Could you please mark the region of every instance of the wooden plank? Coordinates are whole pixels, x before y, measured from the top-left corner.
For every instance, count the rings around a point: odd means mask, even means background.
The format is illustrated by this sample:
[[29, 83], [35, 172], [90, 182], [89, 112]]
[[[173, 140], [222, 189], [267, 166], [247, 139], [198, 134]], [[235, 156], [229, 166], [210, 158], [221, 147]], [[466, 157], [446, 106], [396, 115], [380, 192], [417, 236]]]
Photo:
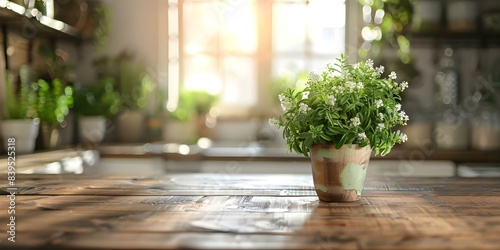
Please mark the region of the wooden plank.
[[425, 237], [400, 236], [396, 237], [390, 236], [375, 236], [355, 237], [331, 234], [325, 235], [299, 235], [277, 234], [242, 234], [238, 235], [223, 233], [157, 233], [99, 232], [89, 233], [61, 233], [57, 235], [45, 234], [52, 237], [36, 234], [27, 234], [24, 240], [19, 240], [19, 246], [5, 242], [0, 242], [0, 247], [8, 249], [19, 249], [27, 244], [25, 239], [30, 243], [37, 242], [46, 242], [43, 249], [159, 249], [387, 249], [391, 250], [410, 249], [420, 250], [433, 249], [497, 249], [500, 244], [500, 238], [489, 236], [479, 238], [457, 237], [441, 237], [437, 236]]
[[[37, 201], [37, 211], [17, 210], [17, 216], [23, 220], [18, 225], [18, 230], [46, 230], [58, 224], [57, 230], [70, 230], [61, 226], [67, 225], [74, 226], [76, 231], [98, 229], [100, 225], [92, 225], [96, 220], [112, 228], [120, 230], [122, 224], [128, 224], [143, 230], [175, 226], [167, 221], [175, 217], [183, 227], [174, 230], [186, 230], [187, 225], [203, 228], [212, 226], [220, 231], [243, 231], [258, 228], [258, 224], [269, 231], [279, 228], [300, 228], [301, 224], [305, 230], [333, 230], [337, 227], [347, 233], [360, 229], [365, 230], [396, 230], [394, 234], [421, 232], [427, 233], [436, 229], [440, 232], [465, 232], [478, 232], [485, 233], [484, 229], [500, 232], [500, 214], [495, 206], [478, 209], [465, 203], [459, 204], [452, 204], [448, 207], [443, 207], [436, 203], [427, 203], [424, 198], [419, 198], [420, 202], [383, 202], [383, 198], [377, 197], [358, 203], [329, 204], [309, 199], [274, 197], [237, 197], [158, 197], [154, 199], [135, 197], [119, 197], [104, 203], [104, 198], [92, 203], [92, 197], [86, 200], [77, 201], [77, 196], [72, 202], [65, 197], [48, 198]], [[201, 224], [192, 225], [193, 220]], [[408, 205], [415, 209], [407, 209]], [[489, 211], [489, 213], [479, 212], [477, 211]], [[276, 224], [271, 227], [273, 220]], [[7, 219], [6, 215], [0, 218]]]
[[[5, 230], [0, 231], [0, 249], [14, 249], [24, 247], [86, 249], [174, 249], [178, 248], [227, 249], [438, 249], [446, 248], [461, 249], [497, 249], [500, 244], [500, 178], [473, 179], [459, 178], [396, 178], [367, 180], [367, 189], [358, 203], [329, 203], [319, 202], [307, 175], [236, 175], [224, 176], [208, 174], [178, 174], [152, 177], [110, 176], [96, 179], [86, 176], [65, 176], [61, 179], [54, 176], [21, 176], [18, 182], [21, 195], [16, 195], [16, 231], [20, 244], [15, 246], [8, 242]], [[5, 208], [10, 203], [6, 195], [1, 195], [0, 206]], [[8, 213], [0, 213], [0, 221], [8, 221]]]

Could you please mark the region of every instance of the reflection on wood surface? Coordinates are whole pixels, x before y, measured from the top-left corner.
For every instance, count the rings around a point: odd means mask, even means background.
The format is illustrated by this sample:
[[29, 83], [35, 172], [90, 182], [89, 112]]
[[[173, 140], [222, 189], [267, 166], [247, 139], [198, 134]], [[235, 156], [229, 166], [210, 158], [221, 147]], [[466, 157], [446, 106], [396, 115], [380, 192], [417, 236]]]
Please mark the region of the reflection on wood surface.
[[[315, 194], [310, 175], [173, 174], [161, 176], [117, 176], [95, 177], [76, 175], [18, 175], [16, 182], [16, 243], [9, 242], [6, 230], [0, 230], [0, 249], [44, 248], [51, 249], [268, 249], [497, 249], [500, 245], [500, 178], [393, 178], [367, 179], [365, 190], [360, 201], [351, 203], [325, 203], [319, 201]], [[0, 208], [4, 209], [0, 216], [3, 225], [7, 224], [10, 216], [6, 211], [9, 206], [8, 189], [4, 181], [0, 189]]]

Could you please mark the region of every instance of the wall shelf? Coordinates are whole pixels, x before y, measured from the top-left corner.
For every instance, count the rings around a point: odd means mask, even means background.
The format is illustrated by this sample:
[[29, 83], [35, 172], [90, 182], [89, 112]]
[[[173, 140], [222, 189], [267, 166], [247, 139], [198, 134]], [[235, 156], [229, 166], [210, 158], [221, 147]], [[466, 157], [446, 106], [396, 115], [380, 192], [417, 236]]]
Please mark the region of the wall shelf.
[[[166, 144], [159, 143], [155, 144], [147, 143], [148, 147], [140, 144], [134, 146], [130, 145], [125, 146], [121, 145], [102, 145], [97, 148], [100, 152], [102, 157], [107, 158], [143, 158], [161, 156], [168, 160], [207, 161], [280, 161], [291, 162], [310, 161], [309, 158], [293, 153], [287, 153], [286, 147], [279, 147], [275, 148], [271, 147], [253, 148], [240, 147], [230, 148], [218, 148], [200, 149], [195, 145], [190, 146], [191, 150], [190, 154], [184, 155], [176, 153], [167, 153], [162, 151]], [[372, 155], [372, 159], [381, 160], [416, 161], [426, 161], [430, 160], [443, 161], [451, 161], [457, 164], [464, 163], [500, 163], [500, 155], [498, 151], [462, 150], [451, 150], [437, 149], [433, 147], [427, 148], [407, 148], [400, 145], [396, 145], [389, 154], [384, 157]]]
[[81, 40], [81, 36], [79, 30], [74, 27], [63, 22], [46, 16], [40, 15], [32, 16], [33, 11], [13, 2], [4, 0], [0, 0], [0, 23], [9, 27], [11, 32], [17, 32], [29, 39], [39, 36], [43, 36], [60, 39]]
[[476, 46], [481, 47], [500, 47], [500, 33], [492, 32], [475, 31], [459, 32], [455, 32], [447, 30], [438, 30], [440, 31], [414, 32], [410, 32], [408, 36], [413, 45], [418, 46], [427, 46], [430, 44], [438, 45], [447, 44], [459, 46], [463, 46], [472, 47]]

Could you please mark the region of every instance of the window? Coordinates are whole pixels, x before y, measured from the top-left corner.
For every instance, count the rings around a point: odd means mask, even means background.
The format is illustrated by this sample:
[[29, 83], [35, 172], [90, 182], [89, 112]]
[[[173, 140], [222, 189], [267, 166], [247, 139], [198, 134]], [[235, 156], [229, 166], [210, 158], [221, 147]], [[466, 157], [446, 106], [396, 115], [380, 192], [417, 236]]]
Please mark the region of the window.
[[273, 98], [269, 92], [272, 79], [285, 75], [295, 75], [312, 70], [319, 71], [329, 62], [345, 51], [345, 31], [346, 9], [344, 0], [207, 0], [169, 0], [168, 9], [168, 82], [169, 96], [168, 109], [174, 109], [177, 101], [177, 94], [181, 85], [187, 89], [202, 89], [220, 96], [220, 110], [223, 115], [247, 114], [251, 111], [256, 111], [255, 115], [265, 115]]

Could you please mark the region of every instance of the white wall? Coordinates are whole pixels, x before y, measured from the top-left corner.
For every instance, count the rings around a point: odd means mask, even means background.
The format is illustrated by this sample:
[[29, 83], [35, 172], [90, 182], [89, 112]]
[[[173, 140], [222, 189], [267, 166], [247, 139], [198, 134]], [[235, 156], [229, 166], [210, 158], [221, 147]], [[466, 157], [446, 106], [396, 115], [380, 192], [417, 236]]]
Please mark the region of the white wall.
[[[110, 37], [102, 50], [102, 55], [115, 56], [124, 51], [126, 51], [134, 54], [138, 60], [146, 64], [157, 77], [160, 71], [158, 66], [162, 57], [166, 58], [167, 55], [163, 53], [164, 49], [160, 49], [160, 45], [166, 48], [166, 42], [165, 38], [167, 25], [166, 21], [162, 23], [158, 20], [165, 20], [167, 3], [167, 0], [102, 0], [102, 2], [108, 5], [111, 9]], [[94, 46], [90, 44], [83, 44], [81, 48], [82, 52], [78, 72], [78, 77], [79, 81], [85, 84], [95, 81], [95, 77], [92, 66], [92, 61], [100, 55]]]

